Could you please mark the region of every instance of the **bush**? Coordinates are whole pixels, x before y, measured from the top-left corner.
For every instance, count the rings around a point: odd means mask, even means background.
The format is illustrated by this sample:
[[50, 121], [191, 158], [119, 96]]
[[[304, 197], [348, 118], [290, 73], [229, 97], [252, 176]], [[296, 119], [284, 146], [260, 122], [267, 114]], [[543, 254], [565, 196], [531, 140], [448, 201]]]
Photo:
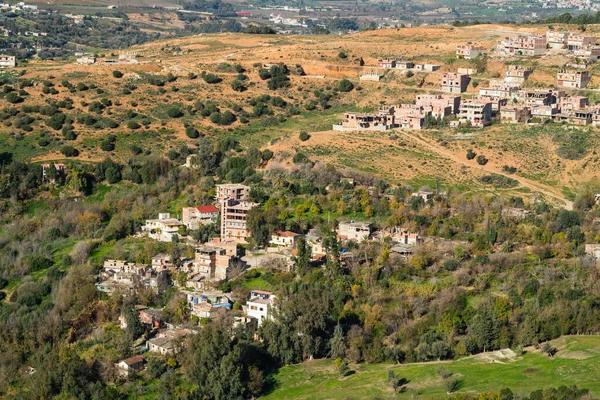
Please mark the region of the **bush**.
[[123, 77], [123, 73], [117, 70], [114, 70], [112, 73], [113, 77], [119, 79]]
[[342, 92], [350, 92], [354, 87], [353, 83], [347, 79], [345, 78], [341, 80], [338, 85], [338, 90]]
[[406, 76], [407, 78], [411, 78], [415, 75], [414, 74], [413, 72], [409, 70], [410, 71], [407, 71]]
[[347, 58], [347, 54], [345, 52], [341, 51], [340, 53], [339, 51], [338, 58], [342, 59], [346, 59]]
[[176, 150], [172, 149], [168, 151], [166, 155], [172, 161], [178, 158], [179, 157], [179, 153]]
[[471, 149], [470, 148], [467, 152], [466, 157], [468, 160], [471, 160], [475, 158], [476, 157], [476, 153]]
[[13, 92], [9, 93], [8, 93], [5, 98], [8, 103], [15, 104], [20, 103], [24, 101], [24, 99]]
[[206, 74], [202, 74], [202, 77], [205, 82], [209, 84], [216, 84], [221, 82], [222, 80], [218, 75], [211, 73], [204, 73]]
[[303, 131], [301, 131], [299, 135], [299, 139], [302, 141], [307, 141], [310, 137], [310, 136], [307, 132]]
[[231, 84], [232, 89], [237, 92], [242, 92], [246, 90], [247, 90], [246, 84], [245, 86], [244, 83], [239, 80], [234, 80]]
[[117, 182], [121, 181], [122, 177], [121, 173], [119, 169], [119, 168], [113, 166], [106, 169], [105, 174], [105, 178], [108, 183], [113, 184], [117, 183]]
[[486, 165], [488, 163], [488, 159], [483, 155], [480, 155], [476, 157], [476, 162], [480, 165]]
[[178, 106], [177, 106], [174, 105], [167, 108], [166, 113], [170, 118], [179, 118], [183, 116], [184, 114]]
[[271, 78], [271, 74], [270, 74], [269, 70], [265, 69], [266, 68], [261, 68], [258, 72], [259, 76], [261, 80], [266, 80]]
[[100, 144], [100, 148], [104, 151], [113, 151], [115, 148], [115, 143], [109, 140], [105, 139], [103, 140], [102, 140]]
[[129, 120], [127, 123], [127, 128], [134, 130], [140, 128], [140, 125], [137, 121], [133, 120]]
[[76, 157], [79, 155], [79, 151], [72, 146], [66, 145], [67, 146], [63, 146], [60, 151], [61, 151], [62, 154], [67, 157]]
[[501, 175], [495, 174], [483, 176], [477, 179], [483, 183], [493, 185], [494, 187], [505, 188], [509, 188], [513, 187], [518, 186], [518, 182], [514, 179]]
[[200, 135], [196, 128], [190, 125], [188, 125], [185, 130], [186, 135], [190, 138], [194, 139], [199, 137]]

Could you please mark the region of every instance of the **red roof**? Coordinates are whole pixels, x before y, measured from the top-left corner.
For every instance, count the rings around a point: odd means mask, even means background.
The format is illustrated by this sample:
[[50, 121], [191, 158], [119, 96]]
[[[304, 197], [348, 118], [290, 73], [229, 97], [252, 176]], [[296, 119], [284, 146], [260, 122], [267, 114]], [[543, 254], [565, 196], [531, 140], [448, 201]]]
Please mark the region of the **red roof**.
[[206, 206], [201, 206], [195, 208], [201, 213], [217, 213], [220, 211], [213, 205], [210, 205]]

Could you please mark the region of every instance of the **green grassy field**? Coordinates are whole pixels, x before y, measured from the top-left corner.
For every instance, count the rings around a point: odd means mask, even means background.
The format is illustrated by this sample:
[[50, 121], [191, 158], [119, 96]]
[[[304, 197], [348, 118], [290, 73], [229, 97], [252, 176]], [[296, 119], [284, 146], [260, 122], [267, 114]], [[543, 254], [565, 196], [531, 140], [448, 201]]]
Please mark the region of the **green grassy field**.
[[[596, 396], [600, 395], [600, 336], [567, 336], [551, 342], [559, 351], [554, 358], [532, 350], [509, 361], [495, 357], [484, 361], [480, 355], [447, 362], [434, 362], [402, 365], [382, 364], [367, 364], [351, 366], [353, 373], [341, 379], [334, 364], [331, 360], [319, 360], [282, 368], [275, 377], [275, 389], [263, 399], [337, 399], [408, 398], [434, 399], [447, 397], [444, 381], [437, 372], [441, 366], [453, 374], [451, 378], [459, 379], [461, 383], [457, 393], [476, 393], [494, 391], [499, 391], [503, 388], [509, 388], [516, 394], [528, 394], [533, 390], [564, 385], [569, 386], [575, 384], [582, 388], [587, 388]], [[399, 377], [409, 380], [404, 390], [396, 395], [387, 380], [388, 372], [392, 368]]]

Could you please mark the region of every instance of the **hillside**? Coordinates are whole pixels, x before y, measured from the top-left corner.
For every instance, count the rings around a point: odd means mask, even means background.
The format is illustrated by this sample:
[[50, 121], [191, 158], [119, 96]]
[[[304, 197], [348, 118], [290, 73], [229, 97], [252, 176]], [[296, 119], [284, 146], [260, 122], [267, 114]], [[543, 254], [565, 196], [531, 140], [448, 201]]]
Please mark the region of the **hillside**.
[[[551, 387], [570, 386], [576, 382], [579, 387], [587, 388], [595, 396], [600, 395], [600, 381], [596, 378], [597, 365], [600, 359], [600, 336], [566, 336], [551, 342], [558, 350], [553, 359], [533, 348], [527, 348], [523, 356], [517, 356], [509, 350], [503, 352], [510, 355], [506, 357], [496, 352], [485, 353], [452, 361], [430, 362], [396, 366], [389, 364], [366, 364], [351, 366], [351, 372], [341, 379], [333, 362], [328, 360], [313, 361], [282, 368], [276, 376], [273, 392], [261, 398], [268, 400], [277, 399], [342, 399], [403, 398], [436, 399], [445, 397], [447, 389], [444, 380], [440, 375], [440, 369], [461, 381], [455, 394], [468, 393], [498, 392], [505, 388], [511, 389], [515, 395], [526, 396], [532, 391]], [[398, 377], [406, 379], [407, 383], [396, 395], [387, 380], [389, 370], [394, 371]]]
[[[213, 140], [232, 135], [242, 146], [274, 150], [274, 165], [289, 165], [296, 152], [303, 152], [314, 161], [320, 160], [376, 174], [395, 183], [458, 188], [471, 191], [500, 191], [537, 194], [566, 205], [582, 187], [595, 187], [599, 170], [598, 159], [592, 149], [600, 138], [596, 129], [584, 128], [576, 132], [558, 125], [550, 128], [498, 125], [482, 130], [427, 130], [419, 134], [399, 130], [382, 133], [343, 133], [331, 131], [331, 124], [339, 121], [345, 111], [377, 109], [381, 103], [413, 102], [416, 92], [437, 93], [442, 72], [473, 65], [473, 61], [454, 59], [454, 48], [476, 38], [488, 49], [503, 35], [542, 32], [543, 27], [482, 25], [463, 28], [440, 26], [369, 31], [348, 36], [269, 36], [237, 34], [206, 35], [148, 43], [128, 50], [128, 54], [138, 54], [138, 63], [113, 65], [77, 65], [71, 62], [32, 61], [17, 70], [4, 72], [4, 83], [25, 88], [24, 103], [14, 105], [22, 110], [15, 123], [9, 115], [0, 129], [0, 145], [14, 149], [14, 159], [63, 161], [66, 157], [58, 151], [65, 145], [74, 146], [79, 152], [78, 161], [98, 161], [108, 156], [118, 161], [130, 159], [130, 146], [143, 143], [145, 156], [165, 155], [170, 149], [177, 152], [182, 145], [194, 146], [195, 142], [185, 135], [185, 127], [190, 124]], [[442, 69], [432, 73], [420, 73], [408, 78], [392, 70], [379, 82], [358, 82], [359, 72], [372, 70], [377, 58], [385, 56], [403, 57], [408, 60], [439, 63]], [[289, 85], [271, 91], [258, 75], [262, 64], [282, 62], [292, 69], [300, 66], [306, 75], [289, 75]], [[36, 107], [66, 101], [70, 102], [64, 113], [75, 136], [65, 137], [47, 126], [45, 115], [35, 115]], [[551, 57], [527, 61], [535, 69], [528, 84], [532, 87], [552, 85], [555, 72], [565, 60]], [[474, 83], [482, 85], [502, 74], [504, 61], [491, 57], [485, 71], [474, 76], [466, 95], [477, 93]], [[502, 175], [504, 166], [516, 168], [517, 186], [496, 187], [480, 183], [478, 179], [491, 173]], [[235, 121], [213, 123], [202, 110], [209, 101], [221, 112], [229, 111], [236, 116]], [[468, 148], [490, 159], [487, 165], [479, 166], [464, 157]], [[342, 77], [352, 80], [357, 88], [348, 93], [339, 92], [336, 87]], [[101, 140], [111, 133], [116, 137], [115, 150], [100, 150]], [[580, 139], [567, 157], [558, 150], [576, 135]], [[208, 83], [198, 76], [204, 71], [218, 75], [217, 83]], [[181, 114], [173, 119], [159, 103], [177, 107]], [[311, 139], [302, 143], [296, 138], [301, 130], [310, 133]], [[233, 91], [231, 83], [243, 78], [243, 91]], [[595, 103], [596, 91], [581, 91]], [[284, 102], [273, 107], [271, 97], [280, 97]], [[125, 75], [121, 78], [112, 77], [115, 69]], [[600, 82], [595, 77], [590, 86], [595, 88]], [[422, 89], [417, 88], [418, 79], [423, 81]], [[89, 108], [101, 101], [101, 107]]]

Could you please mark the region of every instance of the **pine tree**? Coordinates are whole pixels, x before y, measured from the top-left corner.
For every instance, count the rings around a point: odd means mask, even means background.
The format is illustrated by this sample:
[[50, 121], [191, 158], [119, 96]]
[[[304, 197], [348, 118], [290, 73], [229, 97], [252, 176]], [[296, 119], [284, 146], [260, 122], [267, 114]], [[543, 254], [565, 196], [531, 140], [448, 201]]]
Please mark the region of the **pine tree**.
[[346, 342], [343, 331], [339, 323], [335, 328], [333, 336], [330, 340], [330, 354], [331, 358], [335, 359], [340, 358], [344, 358], [346, 351]]

